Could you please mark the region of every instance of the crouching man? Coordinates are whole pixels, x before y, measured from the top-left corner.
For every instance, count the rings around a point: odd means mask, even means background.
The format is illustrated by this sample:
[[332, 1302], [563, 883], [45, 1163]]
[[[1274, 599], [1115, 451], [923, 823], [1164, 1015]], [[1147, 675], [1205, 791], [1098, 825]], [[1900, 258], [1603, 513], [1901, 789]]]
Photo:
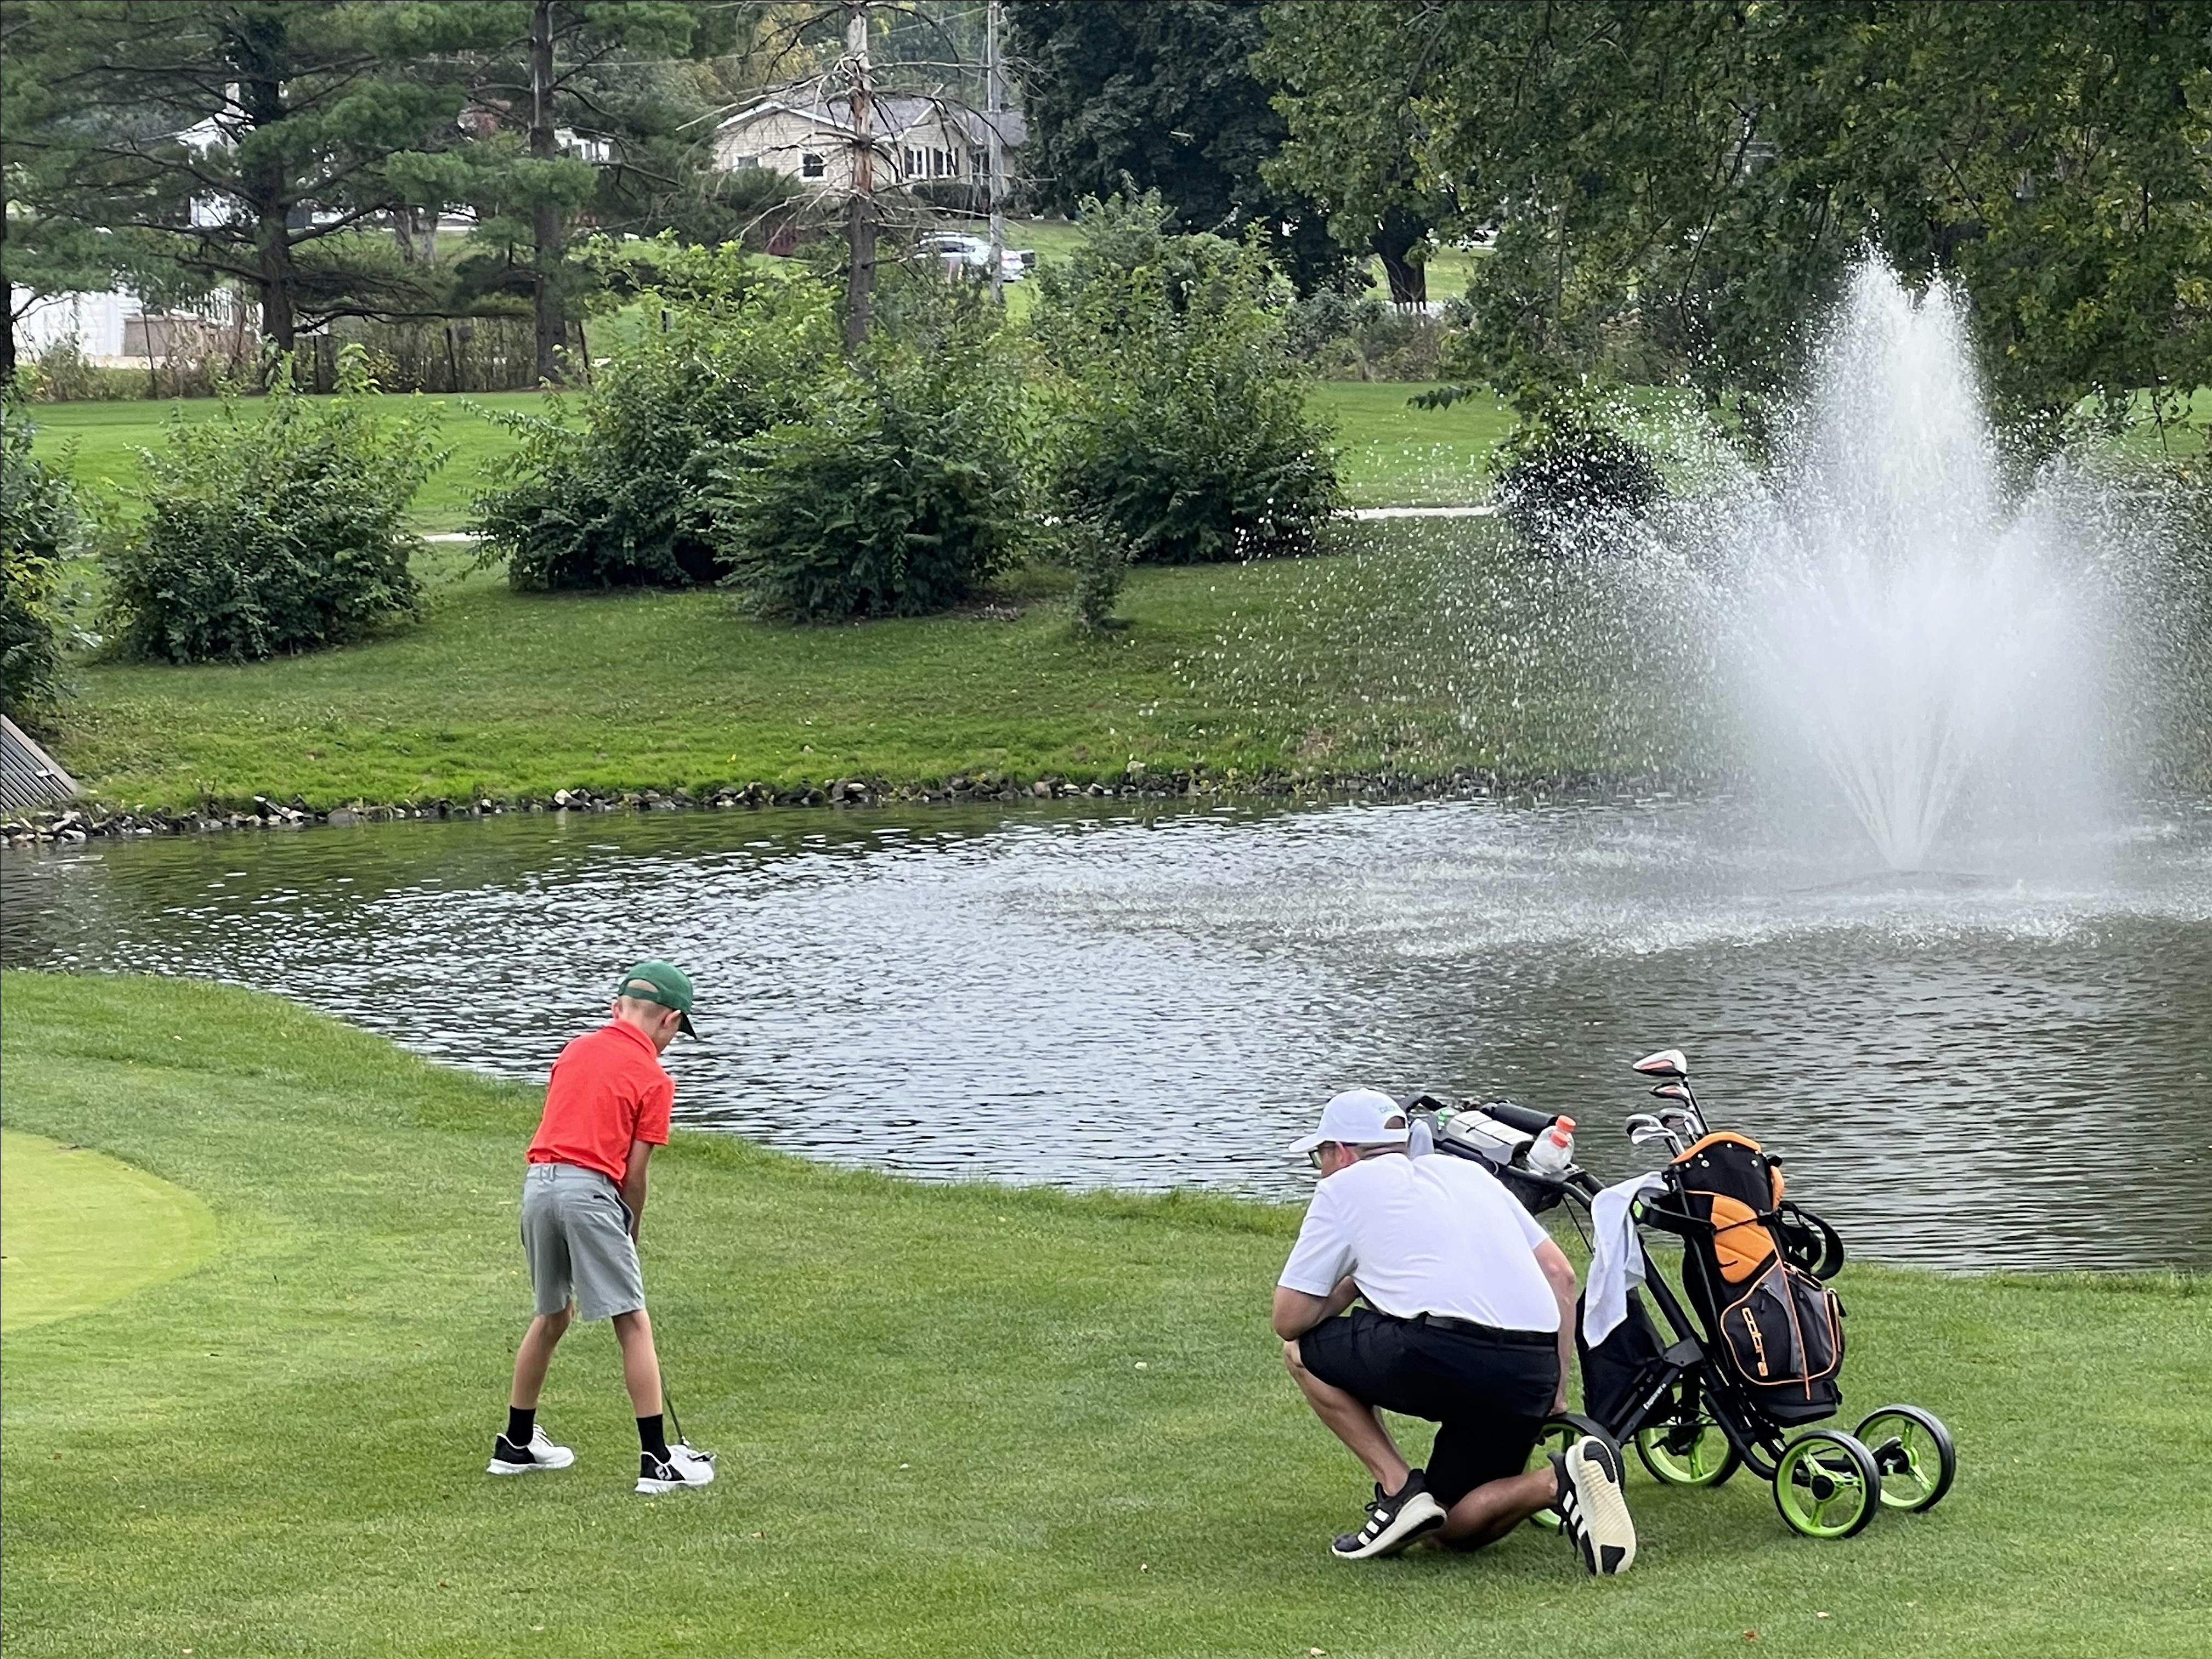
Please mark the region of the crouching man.
[[[1446, 1155], [1407, 1156], [1408, 1119], [1387, 1095], [1360, 1089], [1329, 1101], [1316, 1131], [1290, 1148], [1308, 1157], [1322, 1177], [1274, 1295], [1273, 1323], [1291, 1374], [1315, 1413], [1365, 1467], [1376, 1485], [1364, 1526], [1334, 1540], [1334, 1553], [1348, 1560], [1393, 1554], [1430, 1532], [1452, 1548], [1474, 1549], [1495, 1540], [1540, 1510], [1557, 1508], [1591, 1573], [1619, 1574], [1633, 1561], [1636, 1538], [1624, 1499], [1619, 1448], [1590, 1436], [1533, 1472], [1525, 1468], [1546, 1416], [1565, 1407], [1565, 1378], [1572, 1352], [1576, 1275], [1564, 1254], [1501, 1183], [1474, 1163]], [[1425, 1419], [1440, 1425], [1425, 1468], [1410, 1468], [1377, 1413], [1383, 1409]]]

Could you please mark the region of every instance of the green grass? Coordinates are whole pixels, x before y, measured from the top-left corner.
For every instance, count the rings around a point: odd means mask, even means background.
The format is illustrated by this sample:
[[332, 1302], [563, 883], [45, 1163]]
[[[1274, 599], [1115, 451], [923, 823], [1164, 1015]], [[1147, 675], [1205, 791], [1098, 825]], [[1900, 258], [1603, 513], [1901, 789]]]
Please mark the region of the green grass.
[[[34, 424], [34, 449], [44, 458], [69, 453], [71, 475], [99, 498], [128, 509], [136, 508], [143, 486], [137, 450], [161, 447], [163, 425], [173, 411], [192, 422], [207, 418], [221, 407], [214, 398], [163, 401], [118, 401], [35, 405], [25, 413]], [[506, 430], [461, 407], [466, 402], [497, 408], [537, 410], [541, 401], [535, 392], [424, 395], [379, 400], [400, 409], [424, 406], [437, 413], [441, 443], [453, 451], [446, 465], [430, 479], [413, 505], [410, 519], [418, 529], [434, 532], [453, 529], [465, 520], [471, 496], [490, 479], [490, 468], [514, 447]]]
[[805, 629], [758, 624], [716, 592], [519, 596], [488, 576], [441, 589], [422, 623], [365, 645], [242, 666], [83, 664], [53, 749], [97, 799], [165, 807], [301, 794], [313, 806], [432, 799], [546, 797], [562, 787], [655, 787], [862, 777], [902, 784], [981, 770], [1121, 781], [1132, 759], [1158, 771], [1201, 764], [1218, 775], [1370, 766], [1432, 772], [1460, 763], [1527, 775], [1688, 769], [1703, 748], [1689, 705], [1663, 694], [1650, 631], [1579, 623], [1618, 602], [1557, 568], [1511, 556], [1484, 521], [1361, 526], [1340, 556], [1133, 573], [1121, 610], [1129, 625], [1099, 636], [1079, 634], [1048, 590], [1057, 573], [1029, 573], [1026, 605], [936, 618]]
[[[1492, 400], [1470, 401], [1438, 412], [1410, 410], [1405, 403], [1421, 386], [1379, 383], [1320, 382], [1310, 388], [1312, 407], [1333, 422], [1345, 451], [1342, 469], [1347, 499], [1354, 506], [1437, 503], [1480, 500], [1484, 489], [1480, 470], [1489, 448], [1510, 424], [1510, 416]], [[70, 456], [71, 476], [102, 499], [129, 508], [137, 504], [143, 487], [137, 450], [161, 447], [162, 423], [173, 410], [189, 420], [206, 419], [219, 406], [212, 398], [166, 402], [106, 402], [36, 405], [27, 416], [35, 423], [34, 447], [43, 457]], [[542, 405], [537, 393], [423, 394], [418, 401], [438, 413], [441, 441], [453, 453], [414, 502], [410, 520], [422, 532], [450, 532], [464, 524], [473, 496], [492, 481], [495, 465], [514, 446], [506, 430], [468, 411], [464, 404], [535, 410]], [[388, 402], [407, 407], [418, 399], [394, 398]]]
[[84, 1313], [193, 1268], [214, 1248], [215, 1218], [199, 1200], [179, 1187], [94, 1152], [11, 1130], [0, 1130], [0, 1185], [8, 1192], [0, 1224], [0, 1331], [10, 1331]]
[[[801, 1164], [726, 1139], [685, 1134], [656, 1163], [644, 1256], [667, 1372], [688, 1430], [722, 1455], [714, 1487], [665, 1502], [630, 1495], [635, 1442], [605, 1328], [581, 1329], [558, 1356], [541, 1413], [580, 1455], [562, 1475], [495, 1482], [480, 1474], [528, 1301], [513, 1226], [532, 1093], [441, 1069], [279, 1000], [195, 982], [4, 979], [7, 1126], [92, 1147], [194, 1190], [217, 1217], [222, 1248], [193, 1272], [84, 1316], [6, 1334], [1, 1609], [14, 1655], [609, 1654], [1361, 1656], [1705, 1656], [1745, 1647], [1849, 1656], [2194, 1655], [2212, 1612], [2203, 1470], [2212, 1450], [2212, 1334], [2200, 1279], [1980, 1280], [1850, 1268], [1850, 1407], [1916, 1398], [1952, 1424], [1964, 1471], [1942, 1508], [1827, 1545], [1794, 1538], [1749, 1477], [1713, 1492], [1666, 1490], [1632, 1475], [1640, 1559], [1622, 1580], [1587, 1580], [1559, 1542], [1528, 1528], [1479, 1557], [1425, 1551], [1355, 1569], [1327, 1559], [1326, 1540], [1356, 1516], [1362, 1481], [1283, 1376], [1264, 1312], [1296, 1212], [1192, 1196], [1148, 1199], [913, 1184]], [[705, 1048], [677, 1054], [678, 1071], [723, 1062]]]
[[[1465, 296], [1477, 262], [1488, 257], [1488, 250], [1455, 245], [1432, 249], [1426, 261], [1426, 294], [1431, 302], [1441, 302]], [[1388, 283], [1378, 259], [1370, 259], [1367, 295], [1387, 300], [1389, 296]]]
[[1486, 393], [1437, 410], [1412, 408], [1408, 399], [1430, 387], [1426, 383], [1328, 381], [1316, 383], [1310, 391], [1310, 406], [1329, 418], [1345, 453], [1342, 467], [1346, 498], [1353, 506], [1454, 505], [1480, 501], [1490, 492], [1486, 467], [1491, 450], [1510, 430], [1514, 417], [1502, 403]]

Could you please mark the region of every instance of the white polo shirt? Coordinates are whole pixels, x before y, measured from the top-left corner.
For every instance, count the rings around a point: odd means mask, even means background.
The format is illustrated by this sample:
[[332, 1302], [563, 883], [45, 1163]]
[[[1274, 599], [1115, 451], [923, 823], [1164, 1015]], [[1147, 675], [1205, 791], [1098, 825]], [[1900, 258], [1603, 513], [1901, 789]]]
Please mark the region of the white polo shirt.
[[1532, 1251], [1548, 1235], [1496, 1178], [1468, 1160], [1441, 1153], [1419, 1158], [1385, 1154], [1369, 1157], [1320, 1181], [1279, 1282], [1284, 1287], [1323, 1297], [1348, 1273], [1371, 1307], [1407, 1319], [1425, 1312], [1509, 1329], [1556, 1333], [1559, 1328], [1559, 1304]]

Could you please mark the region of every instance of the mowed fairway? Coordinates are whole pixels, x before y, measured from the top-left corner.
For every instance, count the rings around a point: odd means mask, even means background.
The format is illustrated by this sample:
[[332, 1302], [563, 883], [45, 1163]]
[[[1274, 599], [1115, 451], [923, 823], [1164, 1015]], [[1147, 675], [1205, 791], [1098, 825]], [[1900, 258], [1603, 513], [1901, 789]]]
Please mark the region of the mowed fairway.
[[87, 1312], [192, 1269], [210, 1253], [216, 1237], [213, 1217], [204, 1204], [185, 1189], [100, 1153], [10, 1130], [0, 1130], [0, 1331], [11, 1331]]
[[[1951, 1421], [1965, 1458], [1957, 1490], [1929, 1517], [1881, 1516], [1856, 1540], [1817, 1544], [1789, 1534], [1753, 1481], [1698, 1493], [1632, 1483], [1644, 1553], [1626, 1578], [1589, 1582], [1559, 1541], [1528, 1529], [1474, 1559], [1428, 1551], [1358, 1568], [1327, 1558], [1364, 1493], [1353, 1466], [1297, 1404], [1266, 1328], [1267, 1299], [1297, 1212], [1231, 1202], [924, 1186], [802, 1164], [727, 1139], [689, 1134], [656, 1162], [644, 1253], [670, 1384], [692, 1437], [722, 1454], [715, 1487], [662, 1502], [634, 1498], [635, 1440], [605, 1329], [580, 1330], [558, 1359], [540, 1418], [580, 1452], [569, 1473], [496, 1482], [481, 1474], [527, 1302], [513, 1228], [532, 1092], [440, 1069], [284, 1002], [204, 983], [11, 975], [3, 981], [7, 1126], [105, 1150], [204, 1196], [224, 1244], [198, 1271], [80, 1316], [5, 1336], [6, 1521], [0, 1599], [11, 1655], [968, 1655], [1686, 1656], [1754, 1650], [1831, 1654], [2198, 1655], [2210, 1620], [2212, 1324], [2201, 1279], [1982, 1280], [1849, 1269], [1851, 1407], [1919, 1398]], [[714, 1043], [672, 1052], [678, 1075], [744, 1063], [743, 1011], [728, 1010]]]

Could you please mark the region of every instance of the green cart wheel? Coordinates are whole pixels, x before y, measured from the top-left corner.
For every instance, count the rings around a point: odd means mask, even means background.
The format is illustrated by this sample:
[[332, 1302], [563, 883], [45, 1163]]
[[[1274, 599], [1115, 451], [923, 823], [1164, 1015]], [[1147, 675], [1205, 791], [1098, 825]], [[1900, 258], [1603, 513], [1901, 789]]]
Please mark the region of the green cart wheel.
[[1636, 1432], [1633, 1442], [1639, 1458], [1654, 1477], [1665, 1484], [1696, 1487], [1717, 1486], [1727, 1481], [1741, 1465], [1742, 1459], [1721, 1425], [1678, 1383], [1662, 1417]]
[[[1525, 1473], [1545, 1466], [1553, 1454], [1563, 1454], [1571, 1444], [1588, 1435], [1608, 1437], [1606, 1430], [1593, 1419], [1579, 1413], [1565, 1413], [1552, 1416], [1544, 1422], [1523, 1468]], [[1530, 1524], [1545, 1530], [1557, 1531], [1562, 1521], [1557, 1511], [1546, 1508], [1530, 1516]]]
[[1908, 1513], [1931, 1510], [1950, 1489], [1956, 1474], [1957, 1459], [1954, 1444], [1947, 1429], [1931, 1413], [1911, 1405], [1893, 1405], [1871, 1413], [1858, 1425], [1855, 1437], [1868, 1447], [1880, 1473], [1881, 1505]]
[[1881, 1507], [1881, 1477], [1870, 1452], [1857, 1438], [1839, 1431], [1816, 1429], [1802, 1433], [1787, 1444], [1778, 1460], [1772, 1485], [1778, 1508], [1787, 1524], [1804, 1536], [1825, 1539], [1848, 1538], [1863, 1529]]

